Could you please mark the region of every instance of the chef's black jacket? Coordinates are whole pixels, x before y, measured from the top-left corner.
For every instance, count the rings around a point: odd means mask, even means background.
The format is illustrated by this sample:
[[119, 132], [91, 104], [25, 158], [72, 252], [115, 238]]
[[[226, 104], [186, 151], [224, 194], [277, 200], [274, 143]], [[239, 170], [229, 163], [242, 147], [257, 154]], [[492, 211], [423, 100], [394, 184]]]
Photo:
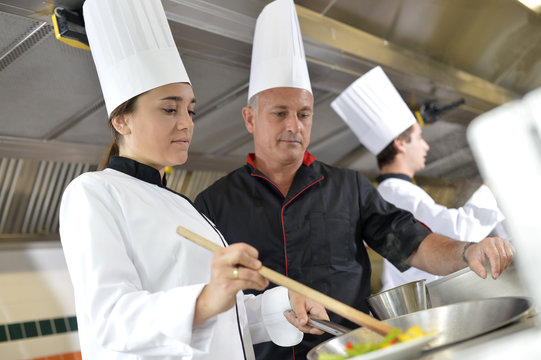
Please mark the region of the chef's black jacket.
[[[430, 231], [416, 220], [409, 212], [399, 209], [384, 201], [370, 181], [358, 172], [330, 166], [316, 160], [310, 153], [306, 152], [303, 163], [297, 172], [287, 195], [282, 194], [269, 178], [255, 168], [253, 153], [248, 156], [247, 164], [222, 178], [200, 194], [195, 201], [196, 207], [213, 221], [229, 243], [242, 242], [249, 243], [258, 249], [260, 261], [266, 266], [358, 309], [369, 312], [365, 299], [370, 293], [371, 266], [363, 241], [402, 270], [407, 270], [406, 260]], [[279, 347], [271, 343], [255, 345], [257, 359], [305, 359], [309, 350], [330, 336], [305, 335], [303, 342], [292, 349]], [[330, 312], [330, 319], [353, 328], [357, 326]]]

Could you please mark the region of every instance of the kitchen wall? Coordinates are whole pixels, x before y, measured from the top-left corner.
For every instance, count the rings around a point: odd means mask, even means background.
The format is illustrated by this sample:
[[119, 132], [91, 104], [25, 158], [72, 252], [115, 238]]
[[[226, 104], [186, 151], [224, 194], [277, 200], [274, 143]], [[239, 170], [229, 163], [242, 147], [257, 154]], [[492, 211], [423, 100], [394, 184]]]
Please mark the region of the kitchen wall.
[[0, 359], [5, 360], [34, 359], [80, 359], [74, 303], [73, 290], [59, 242], [42, 243], [20, 246], [10, 249], [1, 249], [0, 254]]

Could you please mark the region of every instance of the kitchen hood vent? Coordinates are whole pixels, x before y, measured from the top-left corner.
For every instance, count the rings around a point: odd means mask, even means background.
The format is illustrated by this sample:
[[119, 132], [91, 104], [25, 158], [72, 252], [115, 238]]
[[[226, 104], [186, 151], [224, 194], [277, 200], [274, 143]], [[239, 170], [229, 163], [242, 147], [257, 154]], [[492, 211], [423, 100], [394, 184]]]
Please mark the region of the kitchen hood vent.
[[[96, 170], [96, 166], [88, 163], [83, 163], [52, 161], [44, 161], [28, 159], [2, 158], [0, 164], [0, 238], [18, 237], [22, 234], [28, 236], [42, 236], [58, 234], [59, 219], [58, 215], [62, 194], [69, 183], [82, 173]], [[188, 197], [193, 200], [198, 193], [226, 174], [221, 171], [194, 171], [178, 168], [174, 168], [172, 173], [167, 176], [169, 188]]]
[[[22, 31], [22, 35], [18, 34], [13, 34], [17, 37], [9, 37], [10, 34], [2, 35], [0, 53], [0, 71], [3, 71], [6, 67], [24, 54], [30, 49], [41, 41], [54, 33], [53, 27], [44, 22], [39, 22], [0, 12], [0, 22], [5, 23], [11, 23], [20, 28], [22, 27], [26, 29]], [[4, 29], [5, 25], [3, 24], [2, 28]]]
[[91, 170], [90, 164], [47, 161], [41, 161], [21, 159], [5, 158], [0, 160], [0, 234], [45, 234], [56, 233], [58, 229], [58, 211], [63, 190], [72, 179], [84, 172]]

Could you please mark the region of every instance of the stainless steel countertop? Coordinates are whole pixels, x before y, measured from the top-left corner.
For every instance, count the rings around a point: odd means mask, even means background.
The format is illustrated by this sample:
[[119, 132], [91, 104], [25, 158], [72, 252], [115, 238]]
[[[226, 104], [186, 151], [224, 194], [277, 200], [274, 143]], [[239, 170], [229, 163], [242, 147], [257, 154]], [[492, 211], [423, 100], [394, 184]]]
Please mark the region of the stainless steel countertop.
[[[508, 359], [508, 357], [494, 357], [499, 355], [503, 356], [504, 352], [499, 351], [500, 348], [510, 348], [520, 344], [519, 350], [522, 349], [526, 352], [538, 351], [541, 355], [541, 346], [534, 344], [538, 343], [540, 330], [537, 324], [538, 315], [535, 315], [502, 328], [466, 341], [425, 352], [419, 360], [432, 360], [455, 359], [465, 360], [470, 357], [477, 359], [493, 359], [497, 358], [502, 359]], [[528, 338], [535, 338], [537, 341], [528, 343]], [[534, 357], [528, 357], [524, 356], [520, 359], [529, 359]], [[536, 345], [538, 349], [529, 347]], [[516, 349], [514, 355], [521, 355], [516, 353]], [[486, 357], [481, 355], [485, 353]]]

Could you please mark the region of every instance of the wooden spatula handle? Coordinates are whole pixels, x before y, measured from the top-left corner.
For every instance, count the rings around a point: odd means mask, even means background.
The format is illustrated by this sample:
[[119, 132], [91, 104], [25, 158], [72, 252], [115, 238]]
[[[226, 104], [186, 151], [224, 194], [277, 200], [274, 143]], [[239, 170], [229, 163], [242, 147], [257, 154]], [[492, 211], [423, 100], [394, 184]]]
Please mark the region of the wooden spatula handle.
[[[299, 282], [285, 276], [269, 268], [262, 266], [259, 273], [273, 283], [283, 286], [297, 293], [313, 300], [321, 304], [329, 310], [361, 326], [364, 326], [380, 334], [385, 335], [391, 331], [393, 327], [335, 299], [309, 287]], [[209, 250], [214, 252], [222, 247], [179, 225], [177, 229], [177, 233], [187, 239]]]

